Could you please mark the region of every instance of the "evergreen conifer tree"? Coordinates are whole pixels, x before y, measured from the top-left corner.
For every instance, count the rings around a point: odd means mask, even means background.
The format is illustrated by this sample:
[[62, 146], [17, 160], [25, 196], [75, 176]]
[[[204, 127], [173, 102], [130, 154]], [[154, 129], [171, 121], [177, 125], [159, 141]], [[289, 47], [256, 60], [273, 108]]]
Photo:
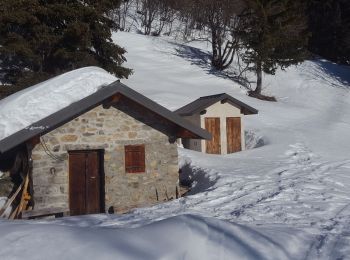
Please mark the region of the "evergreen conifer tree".
[[250, 93], [253, 95], [261, 95], [262, 85], [262, 72], [269, 74], [275, 74], [278, 67], [283, 69], [293, 64], [297, 64], [305, 59], [307, 54], [306, 49], [308, 37], [304, 5], [301, 1], [289, 0], [245, 0], [247, 9], [240, 15], [244, 22], [241, 26], [242, 30], [238, 32], [245, 47], [245, 51], [241, 55], [242, 59], [248, 64], [253, 65], [249, 68], [257, 74], [257, 82], [255, 90]]
[[0, 7], [0, 82], [12, 85], [14, 89], [23, 88], [58, 74], [84, 66], [95, 65], [103, 68], [121, 78], [126, 78], [132, 71], [121, 66], [125, 60], [124, 56], [125, 50], [111, 41], [111, 30], [117, 26], [108, 18], [106, 12], [119, 6], [119, 0], [105, 0], [101, 1], [79, 0], [2, 0]]
[[350, 65], [350, 0], [308, 0], [308, 12], [309, 27], [312, 34], [309, 44], [310, 51], [333, 61], [345, 64]]

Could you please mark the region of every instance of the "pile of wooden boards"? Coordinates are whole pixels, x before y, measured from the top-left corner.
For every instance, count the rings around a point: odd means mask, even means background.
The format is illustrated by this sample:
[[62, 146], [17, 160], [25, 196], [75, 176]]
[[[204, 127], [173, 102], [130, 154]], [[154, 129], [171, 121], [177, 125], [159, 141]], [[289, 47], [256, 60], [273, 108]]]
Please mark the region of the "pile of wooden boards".
[[28, 192], [29, 180], [29, 174], [27, 174], [22, 183], [7, 201], [4, 206], [0, 209], [0, 217], [5, 217], [5, 215], [8, 211], [12, 211], [11, 212], [8, 217], [10, 219], [14, 219], [21, 218], [22, 212], [28, 209], [28, 202], [30, 201], [31, 197]]

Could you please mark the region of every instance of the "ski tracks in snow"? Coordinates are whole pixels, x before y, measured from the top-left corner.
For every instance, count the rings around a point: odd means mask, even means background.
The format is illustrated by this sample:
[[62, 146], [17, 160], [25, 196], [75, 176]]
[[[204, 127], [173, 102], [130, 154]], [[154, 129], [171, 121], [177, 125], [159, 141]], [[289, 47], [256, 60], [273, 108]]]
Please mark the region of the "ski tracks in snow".
[[349, 256], [350, 228], [350, 203], [339, 210], [334, 217], [325, 222], [321, 230], [321, 234], [316, 236], [315, 241], [311, 244], [310, 249], [306, 255], [305, 259], [345, 259]]
[[350, 160], [334, 161], [324, 161], [313, 153], [302, 142], [290, 146], [284, 155], [273, 162], [261, 161], [257, 156], [255, 164], [251, 164], [251, 160], [237, 159], [230, 157], [215, 157], [215, 160], [223, 160], [220, 164], [216, 163], [211, 167], [210, 156], [204, 160], [192, 154], [192, 167], [197, 169], [198, 174], [203, 174], [212, 181], [212, 186], [197, 191], [198, 193], [177, 200], [147, 208], [136, 209], [131, 216], [127, 215], [119, 219], [121, 225], [128, 223], [136, 226], [140, 223], [150, 222], [181, 214], [195, 214], [217, 218], [237, 223], [253, 225], [283, 225], [307, 231], [312, 238], [305, 259], [343, 259], [343, 256], [350, 255]]
[[[246, 172], [248, 167], [242, 167], [228, 173], [225, 169], [210, 169], [218, 179], [216, 184], [208, 191], [192, 196], [186, 198], [187, 209], [195, 209], [201, 212], [205, 211], [209, 215], [234, 222], [254, 224], [286, 224], [293, 227], [312, 230], [315, 238], [305, 258], [310, 259], [343, 259], [345, 255], [350, 255], [349, 249], [350, 239], [350, 173], [350, 160], [334, 161], [323, 161], [302, 143], [292, 144], [277, 166], [269, 170], [264, 167]], [[203, 172], [208, 172], [208, 169], [203, 169]]]
[[[261, 223], [283, 223], [302, 228], [316, 228], [317, 232], [305, 259], [343, 259], [350, 254], [349, 244], [350, 240], [350, 176], [347, 176], [350, 168], [350, 160], [346, 160], [334, 162], [319, 162], [314, 154], [303, 144], [298, 143], [290, 146], [282, 166], [267, 173], [265, 177], [265, 183], [260, 185], [253, 185], [256, 183], [250, 183], [251, 189], [243, 188], [244, 192], [241, 196], [231, 197], [232, 201], [229, 205], [236, 208], [231, 213], [231, 221], [239, 221]], [[246, 201], [239, 201], [244, 197], [249, 197]], [[258, 190], [263, 186], [265, 190]], [[349, 183], [343, 180], [349, 179]], [[228, 207], [228, 203], [223, 207]]]
[[[234, 210], [232, 215], [238, 218], [244, 219], [244, 213], [251, 216], [247, 220], [262, 217], [266, 220], [267, 214], [274, 218], [275, 221], [283, 223], [297, 224], [313, 225], [328, 209], [328, 203], [337, 197], [338, 202], [339, 196], [343, 197], [344, 203], [348, 201], [347, 196], [346, 184], [340, 182], [344, 177], [337, 179], [337, 171], [344, 166], [350, 165], [350, 160], [335, 162], [317, 162], [313, 161], [314, 155], [303, 144], [294, 144], [286, 153], [286, 158], [281, 167], [266, 173], [265, 180], [271, 182], [271, 184], [260, 185], [266, 189], [262, 191], [250, 191], [256, 194], [255, 200], [248, 203], [244, 203]], [[344, 175], [344, 170], [339, 173]]]
[[281, 160], [277, 162], [268, 163], [257, 160], [256, 164], [252, 165], [249, 161], [236, 161], [232, 162], [230, 158], [224, 158], [221, 166], [212, 168], [207, 164], [193, 158], [192, 166], [196, 168], [200, 174], [204, 174], [213, 181], [213, 186], [209, 187], [190, 196], [154, 207], [136, 210], [136, 214], [143, 214], [147, 211], [151, 214], [164, 214], [169, 216], [184, 213], [196, 213], [236, 222], [260, 224], [269, 223], [287, 224], [300, 227], [314, 227], [319, 225], [322, 230], [322, 224], [335, 216], [336, 212], [350, 202], [350, 175], [347, 177], [350, 167], [350, 160], [331, 162], [323, 162], [303, 144], [298, 143], [290, 146]]

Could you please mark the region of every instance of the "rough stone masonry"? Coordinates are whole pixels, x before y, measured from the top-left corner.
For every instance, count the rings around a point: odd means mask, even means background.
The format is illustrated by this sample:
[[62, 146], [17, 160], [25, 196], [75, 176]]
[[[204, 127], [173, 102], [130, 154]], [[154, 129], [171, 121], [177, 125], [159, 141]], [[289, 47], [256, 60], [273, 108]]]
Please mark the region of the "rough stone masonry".
[[[178, 183], [178, 158], [177, 147], [175, 143], [170, 143], [167, 135], [149, 126], [153, 124], [151, 117], [142, 113], [138, 113], [137, 117], [129, 115], [113, 107], [107, 109], [99, 106], [78, 117], [49, 133], [41, 137], [41, 143], [34, 148], [32, 156], [33, 162], [33, 182], [35, 209], [44, 209], [52, 207], [62, 207], [69, 210], [69, 172], [68, 151], [79, 150], [104, 150], [105, 198], [105, 207], [106, 211], [112, 206], [116, 212], [122, 212], [132, 208], [155, 204], [175, 196]], [[146, 171], [142, 173], [125, 173], [124, 150], [124, 145], [138, 145], [145, 144], [145, 159]], [[45, 145], [50, 152], [45, 152]]]

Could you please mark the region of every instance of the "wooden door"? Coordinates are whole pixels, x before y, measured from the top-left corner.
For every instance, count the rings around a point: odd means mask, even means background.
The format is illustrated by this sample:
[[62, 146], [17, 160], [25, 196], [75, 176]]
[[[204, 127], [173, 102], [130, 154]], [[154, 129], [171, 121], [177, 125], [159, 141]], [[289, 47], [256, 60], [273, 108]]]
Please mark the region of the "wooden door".
[[70, 215], [78, 215], [99, 213], [103, 210], [102, 195], [102, 178], [100, 160], [101, 157], [99, 151], [75, 151], [69, 153], [69, 193]]
[[241, 118], [239, 117], [229, 117], [227, 118], [226, 119], [227, 141], [227, 153], [232, 153], [236, 152], [241, 151]]
[[220, 122], [220, 118], [205, 118], [205, 129], [212, 134], [212, 140], [208, 141], [207, 139], [206, 143], [206, 152], [209, 154], [221, 154], [221, 147]]

